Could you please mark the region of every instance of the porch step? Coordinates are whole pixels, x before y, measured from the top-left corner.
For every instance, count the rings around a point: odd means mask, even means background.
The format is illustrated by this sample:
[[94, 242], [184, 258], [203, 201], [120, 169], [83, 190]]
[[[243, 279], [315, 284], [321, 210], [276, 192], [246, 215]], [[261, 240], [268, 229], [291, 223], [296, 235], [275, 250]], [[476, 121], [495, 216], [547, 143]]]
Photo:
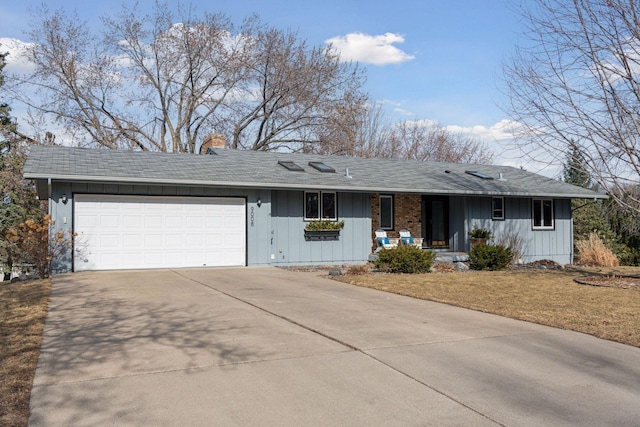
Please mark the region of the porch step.
[[447, 262], [451, 263], [460, 262], [465, 262], [469, 260], [468, 253], [462, 252], [436, 252], [435, 262]]

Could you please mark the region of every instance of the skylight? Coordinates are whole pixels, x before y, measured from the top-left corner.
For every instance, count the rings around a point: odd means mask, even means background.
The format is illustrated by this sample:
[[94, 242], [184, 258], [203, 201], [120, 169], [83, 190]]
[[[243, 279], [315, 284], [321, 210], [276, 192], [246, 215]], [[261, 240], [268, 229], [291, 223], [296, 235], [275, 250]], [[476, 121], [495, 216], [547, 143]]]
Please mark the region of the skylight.
[[489, 180], [493, 180], [494, 179], [493, 177], [478, 171], [465, 171], [466, 173], [477, 177], [483, 179]]
[[327, 165], [322, 162], [311, 162], [307, 163], [312, 167], [321, 172], [330, 173], [335, 173], [335, 169]]
[[282, 166], [291, 171], [304, 171], [304, 169], [303, 168], [292, 161], [278, 161], [278, 164]]

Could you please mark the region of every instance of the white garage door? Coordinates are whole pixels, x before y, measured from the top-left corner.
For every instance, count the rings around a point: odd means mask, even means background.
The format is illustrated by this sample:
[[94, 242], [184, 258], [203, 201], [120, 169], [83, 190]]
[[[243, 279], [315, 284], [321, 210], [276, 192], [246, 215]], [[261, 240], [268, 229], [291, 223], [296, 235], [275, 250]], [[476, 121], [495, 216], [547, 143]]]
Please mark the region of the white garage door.
[[75, 271], [90, 270], [193, 267], [210, 266], [245, 266], [246, 250], [246, 219], [245, 200], [240, 198], [178, 197], [88, 195], [79, 194], [74, 196], [74, 231], [78, 234], [74, 262]]

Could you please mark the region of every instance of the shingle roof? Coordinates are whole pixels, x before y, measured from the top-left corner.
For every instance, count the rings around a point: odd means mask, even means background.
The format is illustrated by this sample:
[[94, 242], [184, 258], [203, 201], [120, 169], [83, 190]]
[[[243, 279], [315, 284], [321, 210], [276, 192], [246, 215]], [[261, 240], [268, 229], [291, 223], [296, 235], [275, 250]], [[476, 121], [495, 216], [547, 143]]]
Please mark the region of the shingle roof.
[[[270, 152], [241, 151], [226, 149], [214, 149], [215, 154], [203, 155], [121, 151], [51, 146], [32, 146], [24, 170], [24, 176], [29, 179], [47, 179], [63, 181], [162, 184], [287, 189], [314, 189], [363, 192], [488, 195], [569, 198], [606, 198], [604, 195], [512, 167], [394, 160]], [[309, 162], [323, 162], [335, 169], [335, 173], [322, 172], [309, 165]], [[293, 161], [305, 170], [292, 172], [277, 162]], [[465, 171], [478, 171], [495, 179], [485, 179], [471, 175]], [[345, 177], [347, 168], [349, 177]]]

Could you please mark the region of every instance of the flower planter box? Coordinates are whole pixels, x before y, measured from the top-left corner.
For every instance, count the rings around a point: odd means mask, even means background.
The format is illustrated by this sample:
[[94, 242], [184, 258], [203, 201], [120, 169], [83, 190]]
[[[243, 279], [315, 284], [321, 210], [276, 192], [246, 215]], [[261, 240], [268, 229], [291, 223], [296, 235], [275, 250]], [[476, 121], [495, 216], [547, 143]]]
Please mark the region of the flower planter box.
[[304, 230], [305, 238], [306, 241], [330, 241], [339, 240], [340, 230], [336, 229], [337, 230]]

